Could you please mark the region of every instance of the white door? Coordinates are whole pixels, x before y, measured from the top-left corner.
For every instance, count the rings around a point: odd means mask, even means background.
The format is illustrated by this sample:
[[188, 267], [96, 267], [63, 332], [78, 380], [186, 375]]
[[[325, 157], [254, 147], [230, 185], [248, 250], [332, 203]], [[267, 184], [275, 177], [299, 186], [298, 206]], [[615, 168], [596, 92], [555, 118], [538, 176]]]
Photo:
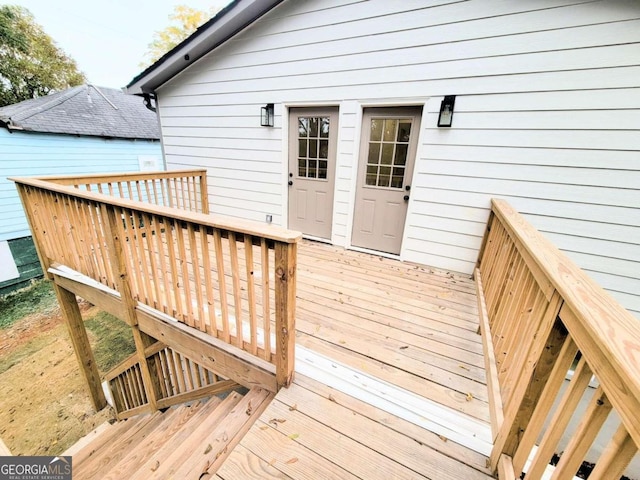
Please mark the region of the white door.
[[364, 111], [355, 207], [352, 245], [393, 254], [400, 253], [410, 191], [410, 183], [414, 167], [421, 116], [421, 109], [414, 107], [396, 108], [371, 108]]
[[288, 209], [289, 221], [289, 228], [317, 238], [331, 239], [332, 221], [338, 124], [338, 108], [309, 109], [305, 108], [291, 108], [289, 120], [289, 173], [288, 177], [289, 191]]

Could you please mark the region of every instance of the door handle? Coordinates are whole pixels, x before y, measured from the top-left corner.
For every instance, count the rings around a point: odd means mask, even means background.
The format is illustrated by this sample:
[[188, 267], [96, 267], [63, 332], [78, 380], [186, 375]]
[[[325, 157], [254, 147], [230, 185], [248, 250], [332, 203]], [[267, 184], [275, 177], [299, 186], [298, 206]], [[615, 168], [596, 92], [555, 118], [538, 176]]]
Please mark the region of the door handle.
[[409, 195], [404, 195], [404, 197], [403, 197], [405, 201], [409, 201], [410, 198]]
[[289, 180], [288, 183], [289, 186], [292, 186], [293, 185], [293, 181], [291, 180]]

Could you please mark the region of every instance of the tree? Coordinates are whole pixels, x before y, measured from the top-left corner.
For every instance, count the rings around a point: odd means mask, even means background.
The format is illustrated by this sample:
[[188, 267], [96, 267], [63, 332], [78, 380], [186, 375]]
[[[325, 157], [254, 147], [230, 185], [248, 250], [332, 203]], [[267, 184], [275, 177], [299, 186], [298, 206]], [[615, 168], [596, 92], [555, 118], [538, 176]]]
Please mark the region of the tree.
[[185, 5], [178, 5], [174, 7], [173, 13], [168, 16], [170, 23], [166, 28], [155, 32], [153, 37], [153, 41], [148, 45], [148, 49], [145, 55], [146, 60], [139, 65], [143, 68], [152, 64], [194, 32], [201, 25], [213, 17], [219, 9], [213, 7], [206, 11], [198, 10]]
[[32, 14], [25, 8], [11, 5], [1, 5], [0, 10], [0, 106], [6, 105], [41, 96], [85, 83], [87, 78], [78, 69], [75, 61], [62, 51], [35, 20]]

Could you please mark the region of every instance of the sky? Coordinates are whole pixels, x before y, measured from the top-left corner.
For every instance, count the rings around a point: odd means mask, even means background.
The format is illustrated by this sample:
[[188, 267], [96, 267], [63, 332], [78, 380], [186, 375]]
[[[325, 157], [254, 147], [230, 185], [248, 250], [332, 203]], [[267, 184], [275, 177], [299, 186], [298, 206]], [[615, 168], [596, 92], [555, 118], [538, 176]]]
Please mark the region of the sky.
[[0, 4], [14, 4], [22, 6], [30, 10], [35, 19], [61, 48], [76, 61], [80, 70], [86, 74], [89, 83], [104, 87], [120, 88], [125, 86], [143, 69], [139, 66], [155, 31], [164, 29], [169, 23], [168, 17], [172, 12], [175, 5], [186, 4], [193, 8], [207, 10], [211, 7], [223, 7], [229, 0], [35, 0], [0, 0]]

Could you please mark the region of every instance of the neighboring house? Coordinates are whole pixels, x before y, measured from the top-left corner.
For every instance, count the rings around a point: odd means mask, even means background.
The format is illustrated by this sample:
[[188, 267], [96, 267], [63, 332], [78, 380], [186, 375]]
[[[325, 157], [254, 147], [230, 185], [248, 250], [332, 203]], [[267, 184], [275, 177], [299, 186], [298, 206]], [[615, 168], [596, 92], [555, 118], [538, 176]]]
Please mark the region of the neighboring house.
[[[236, 0], [182, 43], [132, 81], [126, 91], [157, 100], [167, 168], [207, 167], [212, 213], [281, 224], [336, 245], [395, 255], [402, 259], [469, 274], [473, 273], [492, 197], [504, 197], [625, 306], [640, 316], [640, 1], [525, 0], [511, 1], [474, 0], [386, 1], [319, 0], [313, 1]], [[444, 96], [455, 95], [452, 127], [437, 127]], [[273, 103], [276, 117], [273, 128], [261, 127], [261, 108]]]
[[58, 175], [81, 173], [133, 171], [144, 169], [164, 169], [156, 114], [145, 108], [141, 101], [118, 90], [85, 85], [43, 97], [0, 108], [0, 219], [0, 294], [4, 294], [28, 284], [29, 280], [42, 273], [16, 188], [7, 178], [11, 176]]

